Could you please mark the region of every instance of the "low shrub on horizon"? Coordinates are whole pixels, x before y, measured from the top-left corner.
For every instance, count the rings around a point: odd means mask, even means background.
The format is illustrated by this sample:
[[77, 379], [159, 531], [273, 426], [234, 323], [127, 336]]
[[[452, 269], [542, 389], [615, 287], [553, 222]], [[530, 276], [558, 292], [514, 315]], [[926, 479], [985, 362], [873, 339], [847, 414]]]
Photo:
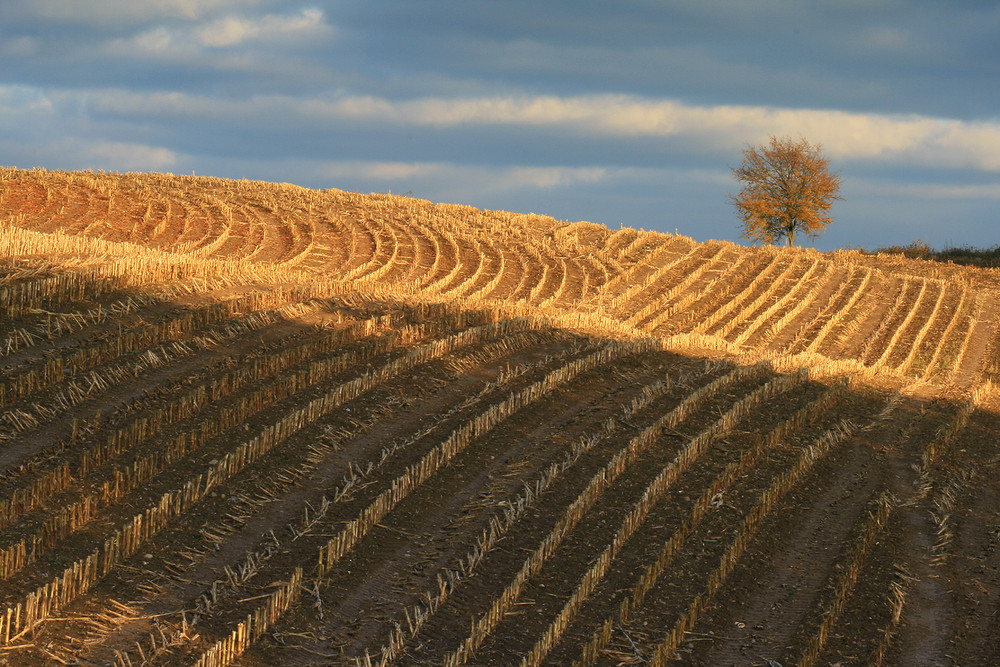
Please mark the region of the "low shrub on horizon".
[[860, 250], [869, 254], [885, 253], [901, 255], [913, 259], [924, 259], [985, 268], [1000, 268], [1000, 244], [987, 248], [980, 248], [973, 246], [950, 247], [939, 250], [935, 250], [922, 240], [917, 240], [905, 245], [880, 247], [873, 251]]

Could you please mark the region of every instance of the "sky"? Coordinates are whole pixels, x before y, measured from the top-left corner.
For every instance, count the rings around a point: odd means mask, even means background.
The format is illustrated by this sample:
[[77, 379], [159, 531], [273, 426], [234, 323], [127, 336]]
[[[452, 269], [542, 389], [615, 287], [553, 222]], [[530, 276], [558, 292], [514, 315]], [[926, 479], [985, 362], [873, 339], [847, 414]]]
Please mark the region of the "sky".
[[771, 134], [818, 142], [842, 181], [831, 224], [818, 240], [796, 239], [821, 250], [903, 244], [919, 239], [935, 247], [997, 245], [1000, 236], [1000, 3], [914, 0], [574, 0], [336, 0], [302, 3], [261, 0], [4, 0], [0, 5], [0, 165], [68, 170], [153, 171], [289, 182], [309, 187], [408, 194], [425, 199], [646, 229], [741, 242], [739, 222], [728, 196], [741, 188], [731, 175], [745, 148], [766, 142]]

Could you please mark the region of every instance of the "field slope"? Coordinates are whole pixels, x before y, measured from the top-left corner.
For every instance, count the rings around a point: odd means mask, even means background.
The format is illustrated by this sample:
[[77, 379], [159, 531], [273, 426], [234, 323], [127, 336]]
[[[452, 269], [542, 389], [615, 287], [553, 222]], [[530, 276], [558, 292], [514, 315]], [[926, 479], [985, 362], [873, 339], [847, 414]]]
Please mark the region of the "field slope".
[[766, 665], [1000, 665], [1000, 550], [998, 273], [875, 255], [738, 245], [382, 195], [309, 190], [290, 185], [153, 174], [95, 174], [0, 168], [0, 663], [27, 665]]

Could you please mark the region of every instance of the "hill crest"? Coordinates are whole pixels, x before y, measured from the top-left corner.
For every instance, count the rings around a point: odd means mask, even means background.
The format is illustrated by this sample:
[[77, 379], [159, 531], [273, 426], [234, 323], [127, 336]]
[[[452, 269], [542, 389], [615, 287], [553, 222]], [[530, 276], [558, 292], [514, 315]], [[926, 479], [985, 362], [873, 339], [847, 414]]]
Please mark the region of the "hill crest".
[[[778, 361], [784, 366], [837, 364], [894, 386], [918, 385], [938, 391], [966, 391], [994, 378], [991, 361], [999, 316], [995, 296], [998, 272], [852, 251], [821, 253], [807, 248], [747, 247], [720, 241], [698, 243], [688, 237], [625, 228], [614, 231], [595, 223], [558, 221], [541, 215], [491, 211], [388, 194], [363, 195], [332, 189], [317, 191], [293, 185], [164, 174], [108, 174], [6, 169], [0, 171], [0, 218], [9, 230], [5, 256], [51, 266], [94, 263], [93, 255], [141, 258], [146, 264], [182, 267], [203, 279], [323, 283], [336, 293], [354, 291], [476, 308], [500, 308], [506, 313], [549, 317], [561, 324], [627, 338], [656, 337], [668, 348]], [[14, 228], [55, 236], [34, 236], [35, 251], [10, 245]], [[69, 239], [109, 240], [113, 244], [74, 242]]]

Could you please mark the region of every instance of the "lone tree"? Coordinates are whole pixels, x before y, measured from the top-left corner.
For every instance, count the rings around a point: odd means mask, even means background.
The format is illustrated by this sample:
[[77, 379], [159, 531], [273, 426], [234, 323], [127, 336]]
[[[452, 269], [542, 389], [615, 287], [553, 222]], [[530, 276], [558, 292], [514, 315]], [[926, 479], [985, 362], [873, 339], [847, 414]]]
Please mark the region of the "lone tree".
[[794, 245], [796, 232], [803, 231], [813, 238], [817, 237], [832, 220], [828, 213], [834, 200], [839, 200], [840, 176], [828, 171], [828, 160], [822, 155], [820, 144], [813, 145], [803, 138], [795, 139], [771, 136], [768, 145], [744, 148], [742, 165], [732, 169], [733, 176], [744, 184], [742, 191], [730, 197], [742, 222], [744, 238], [773, 244], [785, 236], [789, 246]]

